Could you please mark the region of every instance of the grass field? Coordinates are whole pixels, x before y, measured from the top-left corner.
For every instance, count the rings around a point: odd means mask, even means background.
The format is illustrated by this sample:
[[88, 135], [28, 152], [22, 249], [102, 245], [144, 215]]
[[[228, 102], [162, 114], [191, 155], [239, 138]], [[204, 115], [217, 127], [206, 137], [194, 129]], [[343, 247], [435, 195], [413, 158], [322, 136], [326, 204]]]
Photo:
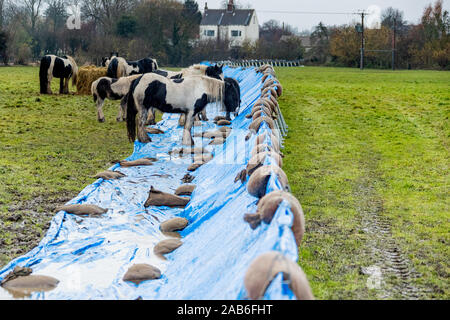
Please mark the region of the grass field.
[[[285, 145], [284, 169], [288, 174], [293, 192], [302, 204], [306, 217], [306, 235], [299, 262], [309, 276], [316, 297], [320, 299], [423, 298], [449, 299], [449, 232], [450, 228], [449, 185], [449, 153], [450, 73], [421, 71], [390, 72], [324, 68], [284, 69], [276, 70], [285, 90], [285, 95], [281, 97], [280, 104], [290, 130]], [[381, 285], [369, 290], [367, 284], [372, 267], [379, 267], [383, 276]]]
[[[307, 274], [316, 299], [449, 298], [449, 155], [450, 73], [426, 71], [390, 72], [324, 68], [278, 68], [277, 74], [284, 87], [284, 94], [280, 99], [280, 105], [289, 127], [289, 133], [285, 142], [284, 169], [288, 175], [293, 192], [302, 204], [306, 218], [306, 234], [300, 250], [299, 263]], [[0, 267], [11, 259], [28, 251], [40, 241], [47, 228], [55, 207], [66, 202], [95, 180], [90, 176], [112, 165], [112, 161], [125, 158], [132, 153], [132, 144], [127, 141], [124, 123], [116, 123], [117, 102], [107, 101], [104, 110], [107, 123], [97, 123], [95, 107], [90, 96], [40, 96], [38, 84], [38, 69], [31, 67], [7, 67], [0, 70]], [[55, 80], [53, 91], [58, 92]]]

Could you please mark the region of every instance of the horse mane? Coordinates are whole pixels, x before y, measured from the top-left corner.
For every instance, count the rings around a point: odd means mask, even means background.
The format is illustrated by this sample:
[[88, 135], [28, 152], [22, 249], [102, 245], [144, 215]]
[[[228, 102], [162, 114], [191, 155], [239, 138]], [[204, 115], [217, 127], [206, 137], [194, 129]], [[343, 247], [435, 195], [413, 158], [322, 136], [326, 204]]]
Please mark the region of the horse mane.
[[188, 68], [197, 69], [205, 72], [208, 67], [207, 65], [195, 64], [197, 65], [194, 65]]
[[181, 72], [183, 77], [190, 76], [197, 76], [195, 75], [201, 76], [206, 74], [206, 70], [208, 66], [204, 65], [196, 64], [198, 65], [193, 65], [187, 68], [182, 69]]
[[72, 87], [76, 86], [78, 75], [78, 67], [73, 57], [66, 55], [66, 59], [70, 61], [72, 68]]

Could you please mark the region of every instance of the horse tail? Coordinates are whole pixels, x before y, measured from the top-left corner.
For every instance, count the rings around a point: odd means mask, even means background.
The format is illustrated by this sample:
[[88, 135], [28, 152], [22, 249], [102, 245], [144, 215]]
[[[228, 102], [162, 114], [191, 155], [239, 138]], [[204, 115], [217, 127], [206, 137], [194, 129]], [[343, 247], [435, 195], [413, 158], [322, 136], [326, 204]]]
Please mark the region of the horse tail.
[[72, 87], [75, 87], [77, 83], [78, 75], [78, 67], [75, 61], [71, 56], [67, 56], [67, 59], [71, 62], [72, 68], [72, 77], [71, 75], [72, 83]]
[[115, 57], [111, 59], [107, 69], [107, 77], [114, 78], [118, 78], [117, 75], [118, 61], [117, 57]]
[[91, 93], [93, 96], [94, 102], [97, 102], [98, 97], [97, 94], [97, 90], [96, 88], [99, 81], [97, 80], [95, 80], [91, 85]]
[[206, 82], [208, 101], [208, 103], [215, 102], [219, 102], [221, 112], [225, 110], [224, 102], [225, 92], [225, 82], [217, 79], [206, 76], [202, 76], [201, 78]]
[[134, 142], [136, 138], [136, 121], [137, 109], [135, 104], [134, 95], [134, 91], [140, 80], [140, 77], [132, 81], [129, 92], [128, 91], [127, 104], [127, 117], [126, 121], [127, 123], [127, 127], [128, 137], [131, 142]]
[[119, 79], [120, 77], [127, 76], [126, 71], [125, 65], [126, 63], [125, 59], [121, 59], [119, 62], [119, 59], [117, 59], [118, 61], [116, 73], [116, 78]]
[[41, 59], [39, 75], [40, 83], [40, 93], [43, 94], [47, 94], [48, 78], [48, 70], [50, 66], [51, 62], [51, 58], [49, 56], [45, 56]]

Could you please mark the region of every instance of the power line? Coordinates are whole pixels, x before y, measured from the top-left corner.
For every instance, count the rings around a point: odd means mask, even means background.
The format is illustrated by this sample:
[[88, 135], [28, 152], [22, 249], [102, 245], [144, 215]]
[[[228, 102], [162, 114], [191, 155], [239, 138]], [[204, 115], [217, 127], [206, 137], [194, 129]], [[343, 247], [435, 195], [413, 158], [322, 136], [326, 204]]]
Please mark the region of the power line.
[[[257, 12], [267, 13], [271, 13], [290, 14], [309, 14], [328, 15], [359, 15], [362, 13], [358, 12], [324, 12], [304, 11], [289, 11], [269, 10], [257, 10]], [[365, 15], [368, 15], [368, 13], [365, 13]]]

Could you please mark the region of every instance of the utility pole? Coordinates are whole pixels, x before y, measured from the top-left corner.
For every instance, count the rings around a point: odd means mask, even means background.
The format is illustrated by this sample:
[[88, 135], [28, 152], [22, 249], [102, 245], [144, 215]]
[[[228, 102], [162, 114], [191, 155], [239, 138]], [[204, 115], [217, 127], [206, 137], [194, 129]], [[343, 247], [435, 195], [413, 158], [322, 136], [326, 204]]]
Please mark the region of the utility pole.
[[363, 11], [359, 14], [361, 14], [361, 29], [362, 27], [361, 34], [361, 50], [360, 65], [360, 69], [363, 70], [364, 68], [364, 16], [367, 14]]
[[394, 72], [395, 68], [395, 64], [396, 46], [396, 17], [394, 17], [393, 33], [392, 42], [392, 69]]

